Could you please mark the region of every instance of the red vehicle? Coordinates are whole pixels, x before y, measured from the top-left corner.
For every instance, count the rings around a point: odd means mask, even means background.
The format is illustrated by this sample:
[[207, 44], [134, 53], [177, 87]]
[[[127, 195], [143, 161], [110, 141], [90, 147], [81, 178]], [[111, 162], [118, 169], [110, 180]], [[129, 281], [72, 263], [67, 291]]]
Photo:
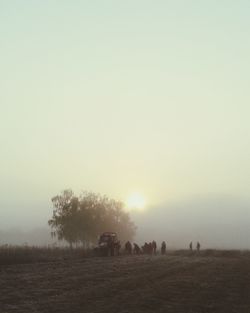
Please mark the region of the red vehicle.
[[97, 255], [102, 256], [110, 256], [119, 255], [120, 246], [120, 242], [118, 241], [117, 234], [114, 232], [105, 232], [99, 237], [98, 246], [95, 250]]

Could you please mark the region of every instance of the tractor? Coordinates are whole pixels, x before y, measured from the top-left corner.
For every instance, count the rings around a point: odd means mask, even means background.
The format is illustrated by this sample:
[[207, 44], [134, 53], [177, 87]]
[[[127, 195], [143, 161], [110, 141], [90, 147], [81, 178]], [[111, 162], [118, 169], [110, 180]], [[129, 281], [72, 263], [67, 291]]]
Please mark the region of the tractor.
[[117, 234], [114, 232], [105, 232], [101, 234], [98, 241], [98, 245], [95, 249], [95, 254], [98, 256], [110, 256], [119, 255], [120, 246], [120, 242], [118, 241]]

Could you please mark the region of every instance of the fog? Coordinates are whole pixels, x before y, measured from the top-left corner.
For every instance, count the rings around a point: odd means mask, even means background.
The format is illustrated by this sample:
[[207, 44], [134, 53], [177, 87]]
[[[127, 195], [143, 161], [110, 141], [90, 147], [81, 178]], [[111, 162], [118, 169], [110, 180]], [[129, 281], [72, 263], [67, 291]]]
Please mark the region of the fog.
[[[167, 248], [172, 249], [187, 248], [191, 240], [195, 245], [198, 240], [201, 244], [202, 248], [233, 249], [250, 249], [250, 229], [249, 225], [250, 219], [250, 203], [249, 199], [240, 199], [224, 195], [210, 197], [198, 197], [194, 199], [183, 202], [175, 202], [155, 207], [149, 207], [142, 211], [134, 211], [130, 212], [131, 217], [137, 226], [137, 233], [134, 241], [142, 245], [145, 241], [156, 240], [159, 246], [164, 239], [167, 243]], [[2, 229], [0, 232], [0, 244], [25, 245], [23, 244], [36, 245], [67, 244], [65, 243], [58, 243], [57, 240], [51, 238], [49, 228], [45, 223], [37, 224], [24, 224], [19, 227]]]
[[208, 1], [201, 3], [194, 1], [160, 1], [156, 4], [151, 1], [98, 1], [56, 2], [46, 0], [38, 2], [24, 1], [7, 1], [0, 3], [0, 28], [4, 30], [0, 40], [1, 55], [0, 64], [0, 148], [0, 243], [36, 244], [43, 245], [51, 242], [50, 233], [47, 223], [52, 213], [50, 198], [67, 188], [72, 188], [77, 194], [79, 190], [88, 190], [126, 201], [134, 193], [139, 192], [147, 201], [147, 206], [143, 212], [131, 211], [131, 216], [138, 228], [136, 240], [140, 243], [154, 239], [160, 242], [166, 239], [168, 247], [185, 248], [189, 242], [199, 240], [203, 247], [234, 248], [249, 248], [250, 161], [250, 101], [249, 84], [250, 44], [247, 31], [250, 27], [249, 4], [245, 1]]
[[10, 245], [24, 245], [41, 246], [45, 246], [50, 245], [55, 243], [56, 241], [51, 239], [50, 235], [50, 231], [48, 228], [44, 227], [37, 227], [30, 230], [25, 230], [21, 228], [12, 228], [5, 230], [0, 230], [0, 244], [3, 245], [7, 244]]
[[137, 221], [138, 228], [137, 239], [141, 242], [155, 239], [159, 243], [165, 240], [170, 248], [187, 248], [190, 241], [195, 242], [199, 240], [203, 248], [207, 248], [232, 249], [230, 248], [246, 249], [250, 249], [250, 230], [249, 226], [250, 216], [250, 201], [246, 199], [244, 200], [235, 198], [228, 196], [216, 196], [212, 197], [199, 197], [193, 200], [181, 203], [174, 203], [171, 205], [163, 205], [158, 208], [151, 208], [145, 214], [133, 212], [134, 219]]

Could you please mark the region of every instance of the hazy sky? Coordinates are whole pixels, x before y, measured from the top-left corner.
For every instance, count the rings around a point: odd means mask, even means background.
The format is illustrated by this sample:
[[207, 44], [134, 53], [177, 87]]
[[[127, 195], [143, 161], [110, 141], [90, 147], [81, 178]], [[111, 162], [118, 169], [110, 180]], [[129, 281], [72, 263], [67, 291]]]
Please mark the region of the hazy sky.
[[76, 192], [85, 189], [107, 194], [124, 200], [133, 192], [141, 192], [150, 208], [166, 205], [166, 211], [170, 203], [185, 203], [186, 199], [207, 198], [220, 195], [248, 201], [250, 189], [250, 96], [249, 92], [250, 70], [250, 4], [248, 0], [160, 1], [134, 0], [78, 1], [50, 0], [36, 1], [0, 0], [0, 166], [0, 227], [24, 226], [29, 222], [36, 224], [45, 224], [51, 212], [50, 198], [65, 188], [73, 188]]

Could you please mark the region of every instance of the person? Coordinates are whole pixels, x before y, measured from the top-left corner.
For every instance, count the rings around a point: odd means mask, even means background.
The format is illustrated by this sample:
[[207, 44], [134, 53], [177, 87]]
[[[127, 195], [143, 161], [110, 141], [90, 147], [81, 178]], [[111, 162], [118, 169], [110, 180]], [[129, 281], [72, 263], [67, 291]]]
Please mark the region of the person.
[[141, 248], [143, 254], [146, 254], [146, 249], [147, 251], [146, 245], [146, 241], [143, 246]]
[[167, 242], [163, 241], [161, 247], [161, 253], [163, 256], [166, 252], [166, 243]]
[[108, 241], [108, 245], [110, 252], [110, 256], [114, 256], [115, 252], [115, 245], [113, 239], [110, 237]]
[[193, 248], [192, 245], [192, 240], [189, 245], [189, 248], [192, 253]]
[[134, 253], [136, 254], [140, 254], [140, 250], [141, 251], [139, 246], [135, 243], [134, 244]]
[[146, 242], [145, 245], [145, 252], [146, 254], [150, 254], [150, 247], [149, 243]]
[[196, 246], [197, 250], [198, 254], [200, 251], [200, 246], [201, 246], [199, 242], [198, 241]]
[[121, 244], [119, 240], [116, 245], [117, 254], [119, 257], [120, 253]]
[[126, 253], [128, 253], [130, 256], [132, 253], [132, 243], [131, 245], [130, 241], [127, 241], [125, 245], [125, 249]]
[[153, 247], [151, 242], [149, 242], [148, 247], [148, 254], [152, 255], [153, 251]]
[[152, 244], [152, 248], [153, 254], [157, 255], [156, 254], [157, 245], [155, 241], [153, 240]]

